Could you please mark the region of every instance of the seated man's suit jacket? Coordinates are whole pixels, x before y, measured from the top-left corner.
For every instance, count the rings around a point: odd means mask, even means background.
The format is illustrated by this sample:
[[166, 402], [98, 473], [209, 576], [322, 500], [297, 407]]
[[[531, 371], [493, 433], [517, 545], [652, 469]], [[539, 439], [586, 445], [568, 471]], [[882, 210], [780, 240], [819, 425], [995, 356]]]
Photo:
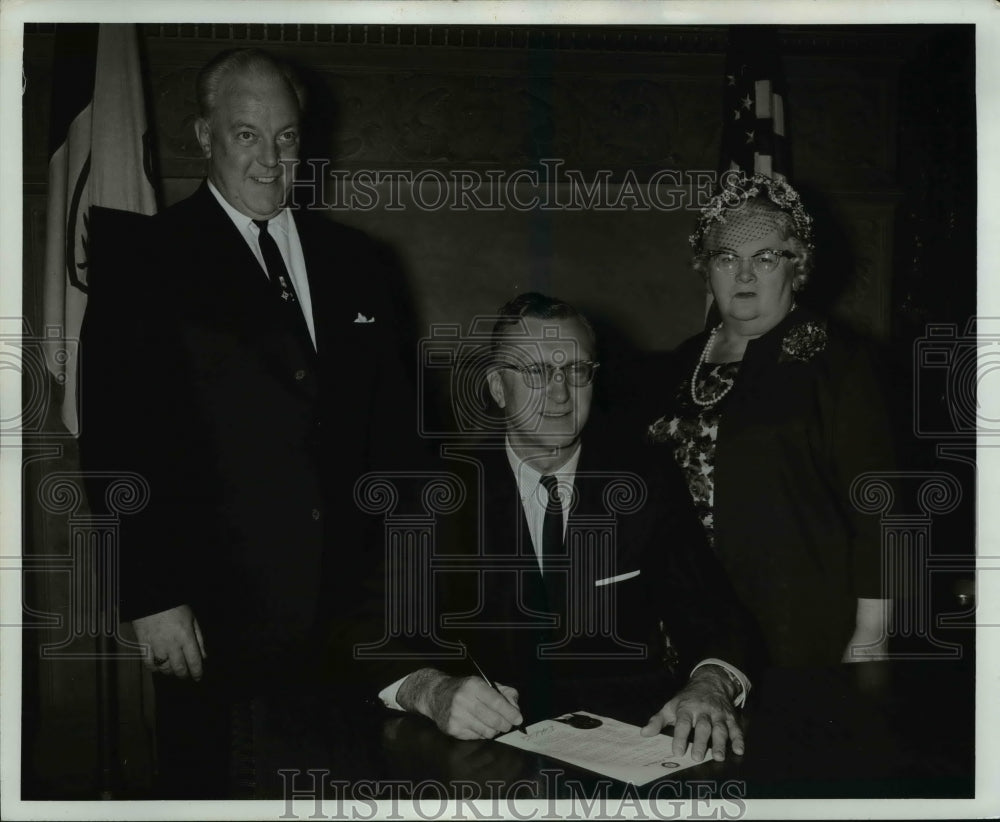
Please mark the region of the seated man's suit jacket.
[[119, 237], [96, 232], [92, 291], [82, 344], [83, 388], [82, 456], [86, 468], [135, 471], [149, 483], [149, 502], [140, 512], [121, 517], [121, 617], [131, 619], [186, 603], [192, 606], [204, 632], [208, 653], [205, 674], [249, 681], [311, 665], [317, 632], [329, 616], [352, 608], [352, 580], [369, 572], [375, 559], [368, 541], [370, 525], [353, 501], [353, 481], [367, 469], [405, 467], [413, 425], [399, 351], [385, 255], [362, 235], [307, 211], [294, 212], [308, 275], [316, 337], [315, 351], [302, 322], [289, 322], [253, 252], [204, 183], [193, 195]]
[[[694, 663], [715, 656], [745, 669], [749, 665], [754, 639], [704, 538], [679, 474], [671, 466], [653, 467], [643, 451], [625, 452], [585, 436], [574, 484], [574, 496], [563, 545], [564, 555], [544, 557], [544, 573], [540, 573], [515, 479], [502, 441], [485, 450], [464, 452], [462, 473], [468, 490], [461, 536], [449, 538], [445, 550], [476, 558], [471, 568], [445, 575], [440, 636], [446, 640], [462, 639], [490, 677], [518, 688], [529, 720], [555, 710], [589, 709], [655, 711], [684, 683]], [[461, 665], [453, 665], [452, 673], [464, 672]], [[449, 469], [462, 464], [449, 460]]]

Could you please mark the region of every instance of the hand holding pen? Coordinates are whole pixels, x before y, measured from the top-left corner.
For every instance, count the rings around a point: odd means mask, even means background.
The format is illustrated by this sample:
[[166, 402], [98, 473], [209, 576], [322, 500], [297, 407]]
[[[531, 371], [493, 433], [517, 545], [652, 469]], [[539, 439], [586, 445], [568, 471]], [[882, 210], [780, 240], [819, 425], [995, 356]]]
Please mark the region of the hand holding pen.
[[[469, 651], [464, 642], [460, 643], [467, 657], [476, 670], [478, 674], [487, 685], [507, 700], [514, 707], [519, 709], [517, 705], [505, 694], [500, 689], [485, 673], [481, 667]], [[521, 724], [515, 726], [515, 729], [526, 735], [526, 731], [522, 720]]]
[[459, 739], [491, 739], [523, 723], [523, 717], [517, 705], [518, 694], [515, 688], [495, 684], [484, 676], [482, 670], [469, 656], [479, 675], [455, 676], [430, 667], [411, 672], [400, 684], [396, 697], [399, 705], [405, 710], [424, 715], [433, 721], [442, 732]]

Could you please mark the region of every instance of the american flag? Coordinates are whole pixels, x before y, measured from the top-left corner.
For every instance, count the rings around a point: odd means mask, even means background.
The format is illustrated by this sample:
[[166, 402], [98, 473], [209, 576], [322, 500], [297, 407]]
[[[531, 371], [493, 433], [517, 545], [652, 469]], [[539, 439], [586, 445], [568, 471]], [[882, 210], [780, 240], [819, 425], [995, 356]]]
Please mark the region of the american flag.
[[740, 169], [748, 173], [760, 173], [782, 180], [789, 172], [789, 155], [785, 127], [785, 85], [780, 63], [775, 26], [734, 26], [730, 28], [724, 91], [724, 103], [721, 171]]

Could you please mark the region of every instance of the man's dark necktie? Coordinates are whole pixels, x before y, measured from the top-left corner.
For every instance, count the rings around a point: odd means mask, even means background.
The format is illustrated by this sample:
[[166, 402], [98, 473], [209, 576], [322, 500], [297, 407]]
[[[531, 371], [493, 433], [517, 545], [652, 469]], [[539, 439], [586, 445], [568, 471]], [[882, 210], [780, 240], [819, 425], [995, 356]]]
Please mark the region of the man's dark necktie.
[[555, 556], [563, 553], [563, 513], [556, 475], [545, 475], [539, 481], [548, 493], [548, 498], [543, 523], [541, 542], [542, 546], [540, 567], [544, 570], [546, 561]]
[[[562, 614], [562, 620], [566, 619], [567, 604], [566, 599], [567, 586], [566, 581], [567, 570], [558, 557], [565, 557], [563, 545], [563, 511], [557, 478], [553, 475], [543, 475], [539, 483], [546, 489], [548, 496], [542, 527], [542, 552], [540, 566], [543, 572], [541, 579], [541, 595], [545, 604], [540, 609], [549, 613]], [[546, 629], [545, 642], [555, 641], [565, 633], [565, 621], [561, 627]]]
[[259, 245], [271, 284], [282, 301], [295, 306], [298, 302], [294, 290], [291, 279], [274, 238], [268, 232], [268, 220], [252, 220], [259, 230]]
[[[303, 333], [308, 337], [308, 329], [288, 271], [274, 238], [268, 233], [268, 220], [253, 220], [259, 231], [259, 245], [273, 291], [284, 307], [283, 311], [288, 327], [296, 333]], [[310, 340], [309, 347], [313, 345]]]

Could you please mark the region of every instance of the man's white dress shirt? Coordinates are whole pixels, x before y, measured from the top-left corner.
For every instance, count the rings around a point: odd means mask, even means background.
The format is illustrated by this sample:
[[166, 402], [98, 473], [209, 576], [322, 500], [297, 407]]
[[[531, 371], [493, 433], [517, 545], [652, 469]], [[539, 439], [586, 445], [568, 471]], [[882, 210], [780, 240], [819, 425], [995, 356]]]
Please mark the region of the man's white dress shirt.
[[[311, 338], [315, 349], [316, 341], [310, 291], [302, 247], [293, 218], [288, 208], [284, 208], [268, 221], [268, 233], [275, 241], [289, 274]], [[264, 276], [269, 276], [259, 244], [259, 229], [252, 219], [235, 209], [221, 194], [209, 179], [207, 186], [241, 234], [260, 264]]]

